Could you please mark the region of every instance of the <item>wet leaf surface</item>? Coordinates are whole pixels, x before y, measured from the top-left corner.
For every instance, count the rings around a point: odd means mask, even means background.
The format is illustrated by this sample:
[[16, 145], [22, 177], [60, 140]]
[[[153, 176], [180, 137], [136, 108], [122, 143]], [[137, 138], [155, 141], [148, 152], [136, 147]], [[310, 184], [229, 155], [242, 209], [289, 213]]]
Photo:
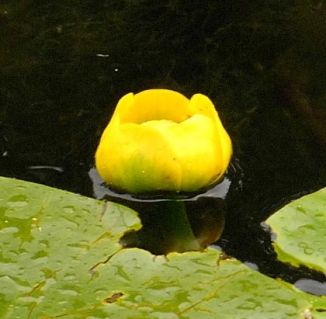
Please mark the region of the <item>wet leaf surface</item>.
[[291, 264], [295, 266], [303, 265], [316, 270], [326, 273], [326, 187], [316, 192], [293, 201], [281, 209], [265, 221], [276, 235], [274, 246], [280, 260]]
[[47, 187], [22, 181], [0, 178], [0, 310], [0, 318], [64, 318], [68, 319], [89, 318], [137, 318], [169, 319], [180, 318], [265, 318], [325, 318], [325, 299], [301, 292], [289, 284], [269, 278], [249, 268], [235, 259], [223, 259], [219, 251], [212, 249], [202, 252], [172, 253], [166, 256], [155, 256], [144, 250], [133, 248], [123, 249], [118, 241], [126, 231], [140, 228], [140, 223], [134, 211], [116, 204], [103, 202]]

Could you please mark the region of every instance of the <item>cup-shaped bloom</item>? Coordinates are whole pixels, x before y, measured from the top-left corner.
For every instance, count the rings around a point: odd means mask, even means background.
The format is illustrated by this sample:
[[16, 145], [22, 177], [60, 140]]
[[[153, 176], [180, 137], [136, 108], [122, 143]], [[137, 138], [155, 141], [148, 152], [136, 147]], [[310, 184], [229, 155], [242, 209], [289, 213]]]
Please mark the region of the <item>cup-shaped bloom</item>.
[[207, 96], [200, 94], [193, 95], [190, 100], [178, 92], [164, 89], [151, 89], [135, 94], [131, 93], [127, 94], [120, 99], [109, 123], [103, 133], [95, 155], [96, 168], [104, 181], [112, 188], [133, 193], [160, 191], [178, 191], [194, 192], [206, 187], [218, 181], [227, 169], [232, 153], [232, 146], [230, 138], [223, 126], [213, 104]]

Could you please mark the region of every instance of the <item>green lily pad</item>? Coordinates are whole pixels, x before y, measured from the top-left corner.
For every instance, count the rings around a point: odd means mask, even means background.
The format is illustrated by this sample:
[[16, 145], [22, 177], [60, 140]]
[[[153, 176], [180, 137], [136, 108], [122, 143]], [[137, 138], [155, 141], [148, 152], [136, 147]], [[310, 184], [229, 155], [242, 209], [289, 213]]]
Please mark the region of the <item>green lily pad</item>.
[[279, 259], [284, 262], [287, 262], [295, 266], [304, 265], [310, 268], [326, 273], [326, 187], [316, 192], [302, 197], [293, 201], [268, 218], [266, 222], [276, 236], [274, 242], [274, 246]]
[[73, 319], [84, 318], [93, 319], [108, 318], [112, 319], [143, 318], [155, 319], [266, 318], [325, 318], [325, 298], [309, 295], [284, 282], [271, 279], [249, 268], [235, 259], [224, 259], [219, 251], [210, 248], [204, 252], [172, 253], [167, 256], [155, 256], [148, 252], [137, 248], [125, 249], [121, 247], [119, 240], [124, 232], [141, 227], [136, 213], [129, 209], [113, 203], [107, 203], [39, 185], [0, 177], [0, 318], [45, 319], [56, 318]]

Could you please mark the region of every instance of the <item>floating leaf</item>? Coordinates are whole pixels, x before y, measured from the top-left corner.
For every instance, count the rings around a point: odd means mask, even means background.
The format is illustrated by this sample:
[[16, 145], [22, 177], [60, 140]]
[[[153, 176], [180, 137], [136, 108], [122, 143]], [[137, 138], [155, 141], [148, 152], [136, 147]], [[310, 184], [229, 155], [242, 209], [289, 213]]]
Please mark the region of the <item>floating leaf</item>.
[[326, 273], [326, 187], [316, 192], [293, 201], [268, 218], [266, 222], [271, 228], [272, 232], [277, 235], [274, 241], [274, 246], [278, 256], [281, 261], [287, 262], [295, 266], [304, 265], [310, 268]]
[[[54, 307], [64, 309], [63, 304], [73, 296], [78, 296], [82, 295], [86, 298], [89, 292], [85, 288], [92, 277], [92, 268], [104, 261], [121, 249], [119, 240], [126, 231], [140, 228], [140, 222], [135, 212], [120, 205], [102, 202], [70, 193], [39, 185], [0, 177], [0, 309], [5, 309], [0, 314], [8, 313], [5, 318], [27, 318], [29, 313], [34, 313], [34, 308], [47, 301], [47, 291], [55, 289], [60, 302]], [[69, 304], [74, 309], [78, 309], [80, 304]]]
[[51, 188], [22, 181], [0, 178], [0, 288], [0, 318], [45, 319], [55, 318], [74, 319], [88, 318], [93, 319], [108, 318], [112, 319], [139, 318], [159, 319], [262, 318], [276, 319], [283, 318], [323, 318], [326, 299], [301, 292], [292, 286], [281, 281], [271, 279], [247, 267], [235, 259], [223, 259], [219, 251], [210, 248], [204, 252], [172, 253], [167, 256], [155, 256], [144, 250], [135, 248], [129, 249], [122, 248], [119, 241], [124, 232], [141, 227], [136, 213], [127, 208], [111, 203], [102, 202]]

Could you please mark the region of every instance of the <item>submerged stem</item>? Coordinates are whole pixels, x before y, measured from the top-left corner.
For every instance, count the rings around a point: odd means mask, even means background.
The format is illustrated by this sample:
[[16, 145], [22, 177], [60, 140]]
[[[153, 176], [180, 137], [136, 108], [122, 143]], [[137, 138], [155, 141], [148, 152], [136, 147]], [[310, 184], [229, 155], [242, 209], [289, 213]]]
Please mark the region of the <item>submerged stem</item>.
[[166, 232], [165, 236], [169, 243], [168, 251], [175, 251], [179, 252], [191, 250], [200, 250], [201, 248], [199, 243], [192, 230], [191, 224], [190, 224], [187, 213], [186, 206], [184, 202], [175, 200], [176, 201], [168, 201], [160, 203], [159, 209], [161, 214], [161, 226]]

